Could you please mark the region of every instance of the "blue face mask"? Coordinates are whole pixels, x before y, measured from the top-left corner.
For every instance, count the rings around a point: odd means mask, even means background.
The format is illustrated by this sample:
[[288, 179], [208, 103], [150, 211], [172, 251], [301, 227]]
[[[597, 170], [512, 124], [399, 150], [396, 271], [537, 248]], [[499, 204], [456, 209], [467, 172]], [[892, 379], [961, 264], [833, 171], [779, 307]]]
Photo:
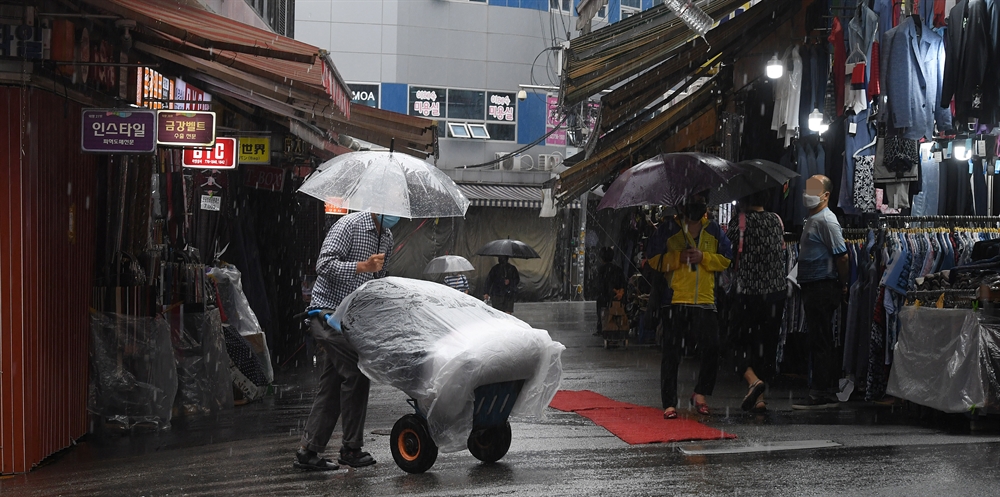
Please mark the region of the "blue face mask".
[[400, 217], [396, 216], [382, 215], [380, 217], [380, 223], [383, 228], [390, 229], [400, 221]]

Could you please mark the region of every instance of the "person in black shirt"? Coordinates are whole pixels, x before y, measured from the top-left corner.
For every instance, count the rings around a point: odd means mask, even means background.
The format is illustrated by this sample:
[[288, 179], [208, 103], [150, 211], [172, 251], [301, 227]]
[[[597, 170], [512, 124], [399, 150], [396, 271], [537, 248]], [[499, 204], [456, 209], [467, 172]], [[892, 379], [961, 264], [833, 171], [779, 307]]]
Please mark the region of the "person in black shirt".
[[597, 331], [594, 335], [600, 335], [603, 323], [602, 313], [611, 306], [612, 301], [623, 300], [626, 283], [622, 268], [613, 262], [614, 251], [613, 247], [604, 247], [599, 252], [602, 263], [599, 267], [595, 278], [597, 314]]
[[496, 264], [489, 272], [486, 283], [486, 288], [487, 292], [484, 296], [484, 299], [490, 299], [494, 308], [512, 315], [516, 294], [520, 279], [517, 268], [508, 262], [509, 258], [506, 256], [498, 256], [498, 264]]

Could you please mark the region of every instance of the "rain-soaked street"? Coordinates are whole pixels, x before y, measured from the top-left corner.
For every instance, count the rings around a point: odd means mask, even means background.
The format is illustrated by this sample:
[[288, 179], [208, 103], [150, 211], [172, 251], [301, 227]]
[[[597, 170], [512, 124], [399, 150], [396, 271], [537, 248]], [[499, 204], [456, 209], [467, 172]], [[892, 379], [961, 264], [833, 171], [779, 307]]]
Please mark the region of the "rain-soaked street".
[[[1000, 439], [995, 418], [972, 431], [964, 417], [945, 418], [851, 402], [830, 413], [803, 413], [790, 410], [791, 399], [804, 393], [804, 385], [789, 380], [769, 390], [769, 415], [746, 416], [738, 407], [745, 389], [741, 380], [721, 372], [715, 395], [708, 399], [717, 413], [705, 423], [738, 435], [736, 440], [701, 443], [629, 445], [579, 415], [551, 410], [543, 423], [513, 423], [514, 440], [508, 455], [495, 465], [481, 464], [466, 451], [441, 455], [429, 473], [418, 475], [405, 474], [392, 462], [387, 436], [395, 420], [410, 410], [402, 393], [383, 385], [373, 385], [366, 430], [366, 447], [379, 462], [374, 467], [311, 474], [291, 468], [292, 458], [312, 397], [316, 373], [306, 368], [279, 373], [276, 393], [261, 403], [238, 407], [215, 419], [175, 420], [170, 431], [128, 437], [91, 435], [81, 443], [50, 458], [32, 473], [0, 479], [0, 494], [16, 496], [89, 495], [581, 495], [997, 495], [1000, 484]], [[617, 400], [658, 407], [659, 352], [647, 347], [606, 350], [592, 333], [593, 303], [517, 304], [515, 314], [565, 344], [563, 389], [592, 390]], [[681, 392], [691, 389], [695, 362], [686, 359], [682, 365]], [[765, 450], [805, 443], [834, 441], [833, 447], [798, 450]], [[330, 446], [339, 447], [338, 432]]]

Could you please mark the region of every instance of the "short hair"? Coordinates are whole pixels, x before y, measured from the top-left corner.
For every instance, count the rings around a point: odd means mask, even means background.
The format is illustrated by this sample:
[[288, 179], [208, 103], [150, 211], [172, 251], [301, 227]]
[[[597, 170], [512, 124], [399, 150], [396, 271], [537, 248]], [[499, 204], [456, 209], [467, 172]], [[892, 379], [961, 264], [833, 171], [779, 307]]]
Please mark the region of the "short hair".
[[831, 179], [824, 175], [814, 175], [813, 178], [820, 180], [823, 188], [824, 193], [832, 192], [833, 185]]

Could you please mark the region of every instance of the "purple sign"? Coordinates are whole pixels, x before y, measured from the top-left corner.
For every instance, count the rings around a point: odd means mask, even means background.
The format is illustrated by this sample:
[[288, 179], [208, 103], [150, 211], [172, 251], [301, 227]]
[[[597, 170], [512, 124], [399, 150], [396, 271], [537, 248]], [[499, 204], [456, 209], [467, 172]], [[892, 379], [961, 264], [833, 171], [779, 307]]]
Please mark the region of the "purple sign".
[[144, 110], [101, 109], [84, 109], [82, 113], [82, 132], [81, 149], [86, 152], [111, 153], [129, 153], [142, 154], [156, 152], [156, 111]]
[[202, 111], [182, 111], [161, 110], [157, 111], [157, 143], [161, 145], [192, 147], [211, 147], [215, 145], [216, 128], [215, 113]]

